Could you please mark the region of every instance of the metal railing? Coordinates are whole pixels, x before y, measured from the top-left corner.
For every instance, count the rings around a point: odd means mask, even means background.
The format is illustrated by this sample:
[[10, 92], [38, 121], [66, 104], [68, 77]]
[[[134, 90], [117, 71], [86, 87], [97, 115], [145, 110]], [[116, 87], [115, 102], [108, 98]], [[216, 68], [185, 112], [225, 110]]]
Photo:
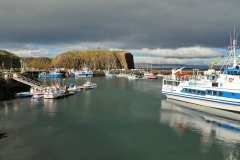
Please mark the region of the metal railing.
[[24, 76], [22, 76], [18, 74], [13, 74], [12, 80], [13, 79], [24, 84], [31, 86], [31, 87], [42, 88], [47, 87], [40, 82], [29, 78], [28, 78]]

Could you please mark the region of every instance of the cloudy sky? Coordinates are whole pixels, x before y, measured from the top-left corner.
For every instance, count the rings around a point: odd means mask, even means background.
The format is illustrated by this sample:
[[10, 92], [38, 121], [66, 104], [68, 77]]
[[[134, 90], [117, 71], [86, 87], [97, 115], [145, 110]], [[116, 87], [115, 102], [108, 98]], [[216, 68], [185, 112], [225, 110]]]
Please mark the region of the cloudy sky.
[[222, 55], [229, 42], [229, 35], [234, 25], [240, 26], [240, 0], [40, 0], [0, 0], [0, 48], [16, 52], [17, 54], [27, 56], [53, 56], [67, 50], [94, 48], [121, 49], [131, 51], [134, 55], [135, 61], [140, 62], [167, 63], [207, 63], [213, 59], [218, 58]]

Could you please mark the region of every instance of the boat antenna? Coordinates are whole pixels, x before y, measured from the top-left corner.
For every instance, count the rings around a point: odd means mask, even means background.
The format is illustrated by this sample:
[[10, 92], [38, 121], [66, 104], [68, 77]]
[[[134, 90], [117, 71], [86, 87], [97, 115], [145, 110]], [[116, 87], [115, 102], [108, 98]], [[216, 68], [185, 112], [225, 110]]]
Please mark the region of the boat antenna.
[[[233, 53], [234, 47], [233, 48], [234, 44], [233, 43], [235, 38], [234, 37], [234, 33], [232, 32], [230, 32], [230, 36], [229, 40], [230, 44], [227, 48], [227, 49], [229, 53], [228, 55], [224, 60], [223, 64], [220, 69], [221, 71], [224, 67], [225, 66], [230, 66], [231, 62], [233, 65], [233, 67], [236, 67], [236, 57], [234, 55], [234, 51]], [[234, 29], [235, 31], [235, 26]], [[234, 63], [235, 60], [235, 65]], [[232, 62], [233, 60], [233, 64]]]

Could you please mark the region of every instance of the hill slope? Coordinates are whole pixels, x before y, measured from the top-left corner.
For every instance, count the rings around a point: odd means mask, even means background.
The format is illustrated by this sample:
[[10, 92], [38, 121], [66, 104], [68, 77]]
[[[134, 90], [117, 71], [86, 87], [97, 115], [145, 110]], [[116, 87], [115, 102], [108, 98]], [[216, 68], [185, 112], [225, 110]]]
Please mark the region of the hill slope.
[[52, 60], [50, 58], [44, 57], [38, 57], [40, 58], [36, 57], [38, 58], [28, 57], [30, 58], [24, 58], [24, 63], [27, 68], [33, 68], [42, 69], [46, 69], [50, 67], [51, 67], [52, 63], [51, 65]]
[[0, 68], [5, 69], [16, 68], [20, 68], [21, 64], [20, 61], [20, 57], [19, 57], [14, 54], [4, 50], [0, 50]]

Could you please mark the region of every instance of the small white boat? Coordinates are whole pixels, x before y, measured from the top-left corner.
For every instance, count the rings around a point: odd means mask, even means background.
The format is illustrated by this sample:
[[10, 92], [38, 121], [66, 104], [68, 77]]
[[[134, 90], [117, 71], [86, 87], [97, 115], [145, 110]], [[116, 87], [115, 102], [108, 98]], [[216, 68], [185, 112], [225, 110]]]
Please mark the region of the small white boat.
[[70, 85], [67, 90], [70, 92], [73, 92], [80, 91], [81, 87], [82, 86], [74, 85]]
[[16, 97], [19, 98], [23, 98], [32, 97], [33, 96], [31, 92], [19, 92], [21, 93], [16, 93]]
[[83, 89], [93, 89], [97, 87], [97, 84], [95, 83], [93, 83], [89, 81], [87, 81], [87, 82], [83, 84], [80, 88]]
[[135, 74], [131, 75], [128, 75], [127, 79], [128, 77], [128, 80], [135, 80], [140, 79], [136, 76], [138, 75], [133, 75]]
[[32, 93], [32, 98], [36, 99], [41, 98], [43, 98], [44, 92], [44, 90], [39, 88], [31, 88], [30, 91], [31, 95]]
[[158, 77], [152, 73], [146, 78], [150, 80], [154, 80], [158, 79]]
[[57, 88], [47, 88], [47, 89], [43, 96], [45, 100], [46, 99], [53, 99], [60, 98], [65, 96], [65, 90]]
[[146, 79], [150, 79], [151, 80], [159, 78], [158, 77], [152, 73], [150, 72], [145, 72], [143, 78]]
[[113, 74], [109, 72], [111, 71], [106, 71], [105, 73], [105, 77], [108, 78], [114, 78], [116, 76]]
[[116, 77], [123, 78], [129, 77], [128, 76], [128, 75], [123, 73], [119, 73], [121, 74], [116, 75]]

